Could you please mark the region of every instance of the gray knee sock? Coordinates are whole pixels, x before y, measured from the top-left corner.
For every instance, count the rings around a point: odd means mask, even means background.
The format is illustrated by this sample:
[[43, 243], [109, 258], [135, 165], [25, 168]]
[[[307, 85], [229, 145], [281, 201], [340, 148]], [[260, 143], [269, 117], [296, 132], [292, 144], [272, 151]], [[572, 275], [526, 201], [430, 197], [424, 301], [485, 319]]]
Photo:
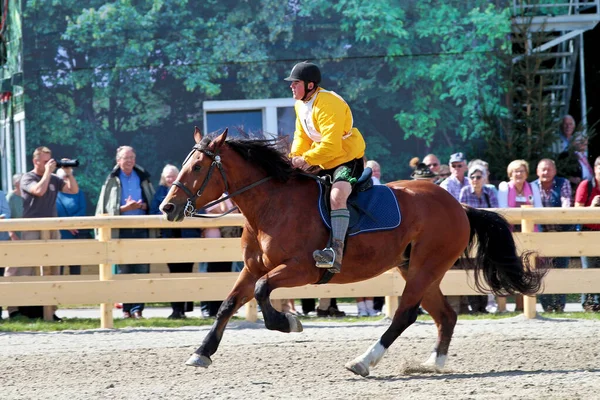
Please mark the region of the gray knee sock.
[[332, 210], [331, 213], [332, 235], [334, 240], [344, 241], [347, 231], [349, 223], [350, 214], [348, 209], [340, 209], [336, 210]]

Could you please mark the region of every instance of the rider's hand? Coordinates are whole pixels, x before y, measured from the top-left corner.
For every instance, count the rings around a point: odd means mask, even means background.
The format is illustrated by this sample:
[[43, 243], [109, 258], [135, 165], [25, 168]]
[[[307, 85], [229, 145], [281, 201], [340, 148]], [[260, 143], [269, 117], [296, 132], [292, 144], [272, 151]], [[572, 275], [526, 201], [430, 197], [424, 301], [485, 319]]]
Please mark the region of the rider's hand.
[[596, 195], [592, 200], [590, 206], [597, 207], [599, 207], [600, 205], [600, 195]]
[[292, 158], [292, 165], [293, 167], [305, 170], [309, 168], [310, 166], [304, 159], [304, 158], [300, 156], [296, 156]]

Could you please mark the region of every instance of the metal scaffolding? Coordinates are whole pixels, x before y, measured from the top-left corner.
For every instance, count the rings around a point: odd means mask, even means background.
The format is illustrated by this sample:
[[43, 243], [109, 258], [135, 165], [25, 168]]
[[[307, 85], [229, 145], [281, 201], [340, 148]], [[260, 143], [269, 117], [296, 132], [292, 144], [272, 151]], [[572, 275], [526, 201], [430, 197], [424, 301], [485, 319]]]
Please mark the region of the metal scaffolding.
[[[543, 38], [544, 43], [538, 43], [537, 47], [528, 46], [528, 52], [532, 54], [537, 53], [539, 57], [543, 58], [545, 67], [538, 70], [538, 74], [544, 78], [544, 91], [550, 95], [553, 114], [557, 119], [568, 113], [575, 75], [577, 71], [577, 57], [580, 56], [580, 82], [582, 126], [587, 129], [587, 105], [585, 89], [585, 72], [583, 62], [584, 53], [583, 48], [583, 32], [594, 29], [600, 20], [600, 0], [573, 0], [567, 1], [537, 0], [513, 0], [513, 31], [518, 32], [526, 25], [529, 32], [530, 43], [534, 42], [534, 37]], [[513, 63], [518, 62], [522, 57], [514, 57]]]

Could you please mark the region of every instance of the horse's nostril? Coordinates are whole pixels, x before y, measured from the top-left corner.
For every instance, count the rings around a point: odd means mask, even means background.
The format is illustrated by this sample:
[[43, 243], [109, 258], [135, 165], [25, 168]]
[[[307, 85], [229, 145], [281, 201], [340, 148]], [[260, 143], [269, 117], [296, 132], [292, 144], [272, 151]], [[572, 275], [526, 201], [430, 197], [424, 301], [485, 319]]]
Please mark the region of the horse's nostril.
[[168, 213], [172, 212], [174, 209], [175, 208], [173, 204], [172, 203], [168, 203], [164, 205], [163, 205], [161, 209], [163, 212]]

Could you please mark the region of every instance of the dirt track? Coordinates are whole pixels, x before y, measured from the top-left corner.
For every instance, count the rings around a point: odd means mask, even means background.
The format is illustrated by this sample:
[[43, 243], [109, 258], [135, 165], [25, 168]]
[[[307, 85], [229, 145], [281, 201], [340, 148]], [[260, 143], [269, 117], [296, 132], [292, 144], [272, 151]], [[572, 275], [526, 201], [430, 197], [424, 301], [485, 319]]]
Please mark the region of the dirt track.
[[368, 378], [358, 377], [344, 369], [343, 365], [366, 350], [386, 328], [388, 322], [358, 324], [306, 323], [304, 333], [286, 334], [268, 331], [259, 324], [242, 323], [229, 327], [209, 370], [186, 367], [184, 362], [200, 343], [208, 328], [156, 329], [54, 333], [0, 333], [0, 398], [6, 399], [275, 399], [581, 399], [599, 398], [600, 388], [600, 321], [566, 320], [525, 320], [521, 317], [497, 321], [460, 321], [456, 329], [446, 370], [442, 373], [420, 372], [415, 366], [428, 357], [435, 340], [435, 327], [431, 322], [415, 323], [394, 345]]

